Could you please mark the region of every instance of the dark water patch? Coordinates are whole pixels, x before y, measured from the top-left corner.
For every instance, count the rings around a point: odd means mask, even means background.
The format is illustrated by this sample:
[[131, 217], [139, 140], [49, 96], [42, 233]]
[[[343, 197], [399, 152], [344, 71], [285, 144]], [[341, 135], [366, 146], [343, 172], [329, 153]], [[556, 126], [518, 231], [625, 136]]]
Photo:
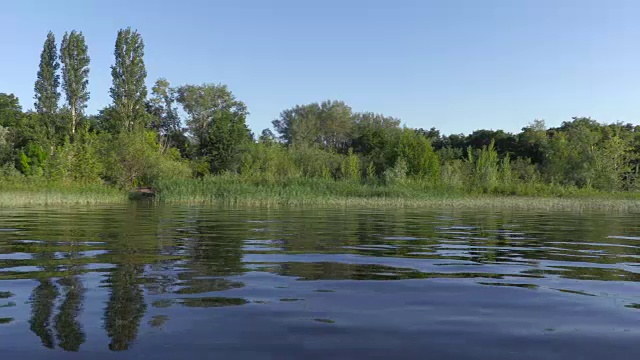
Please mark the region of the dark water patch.
[[262, 300], [252, 300], [251, 303], [258, 304], [268, 304], [272, 303], [270, 301]]
[[215, 278], [213, 279], [191, 279], [184, 282], [182, 286], [178, 289], [173, 292], [176, 294], [199, 294], [211, 292], [216, 292], [240, 288], [244, 286], [244, 284], [240, 282], [232, 281], [226, 279], [220, 278]]
[[220, 307], [235, 306], [244, 305], [249, 303], [246, 299], [240, 298], [213, 297], [200, 297], [198, 298], [188, 298], [178, 299], [177, 303], [187, 307], [204, 308]]
[[148, 323], [150, 327], [157, 328], [163, 327], [165, 324], [169, 319], [169, 317], [165, 315], [155, 315]]
[[478, 284], [482, 285], [493, 286], [514, 287], [520, 288], [531, 289], [536, 289], [539, 287], [538, 286], [534, 284], [518, 283], [514, 283], [494, 282], [478, 282]]
[[325, 319], [317, 318], [315, 319], [314, 320], [314, 321], [327, 324], [334, 324], [335, 322], [336, 321], [329, 319]]
[[566, 293], [580, 295], [594, 297], [598, 295], [591, 294], [583, 291], [582, 291], [566, 289], [553, 289], [564, 293]]
[[167, 308], [171, 307], [174, 303], [174, 300], [172, 299], [165, 299], [161, 300], [157, 300], [152, 303], [152, 306], [156, 308]]
[[7, 303], [0, 303], [0, 308], [6, 308], [15, 307], [17, 304], [14, 302], [9, 302]]

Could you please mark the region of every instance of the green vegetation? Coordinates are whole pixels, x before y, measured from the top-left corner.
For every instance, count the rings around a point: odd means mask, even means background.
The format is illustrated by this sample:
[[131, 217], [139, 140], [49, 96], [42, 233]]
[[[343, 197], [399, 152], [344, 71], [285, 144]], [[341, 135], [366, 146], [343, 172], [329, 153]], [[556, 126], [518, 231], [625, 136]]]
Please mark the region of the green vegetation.
[[343, 101], [327, 101], [297, 106], [283, 111], [273, 123], [276, 134], [267, 128], [256, 138], [245, 123], [249, 108], [223, 84], [209, 84], [172, 86], [165, 78], [157, 79], [148, 97], [143, 40], [138, 32], [129, 28], [120, 30], [115, 42], [111, 89], [112, 104], [91, 115], [85, 114], [89, 93], [90, 58], [83, 34], [75, 30], [64, 34], [58, 53], [55, 37], [50, 31], [45, 40], [35, 83], [34, 111], [24, 111], [15, 95], [0, 92], [0, 205], [123, 202], [134, 187], [153, 187], [159, 201], [203, 203], [215, 201], [250, 204], [360, 204], [379, 205], [440, 203], [450, 201], [501, 201], [506, 196], [589, 199], [599, 203], [602, 199], [636, 201], [640, 187], [640, 127], [629, 124], [602, 124], [589, 118], [574, 118], [555, 128], [547, 128], [543, 121], [536, 121], [517, 134], [481, 129], [469, 135], [443, 135], [433, 127], [429, 130], [402, 127], [400, 119], [367, 112], [355, 112]]

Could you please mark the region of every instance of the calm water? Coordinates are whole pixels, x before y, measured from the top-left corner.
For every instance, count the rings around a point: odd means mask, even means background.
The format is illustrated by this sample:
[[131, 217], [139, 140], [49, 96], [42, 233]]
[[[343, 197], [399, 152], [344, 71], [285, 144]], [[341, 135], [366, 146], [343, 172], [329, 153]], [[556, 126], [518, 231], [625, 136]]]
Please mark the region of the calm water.
[[222, 359], [237, 358], [308, 359], [404, 358], [427, 359], [640, 359], [640, 217], [636, 214], [440, 210], [301, 210], [219, 209], [208, 207], [177, 207], [136, 204], [123, 207], [92, 208], [0, 209], [0, 359], [126, 358], [135, 359]]

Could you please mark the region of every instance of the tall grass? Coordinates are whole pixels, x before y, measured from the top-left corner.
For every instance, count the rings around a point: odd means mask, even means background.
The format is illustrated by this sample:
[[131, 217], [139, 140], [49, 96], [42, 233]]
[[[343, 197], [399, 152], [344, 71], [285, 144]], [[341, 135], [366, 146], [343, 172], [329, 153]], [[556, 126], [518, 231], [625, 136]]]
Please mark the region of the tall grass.
[[194, 179], [164, 180], [158, 183], [157, 202], [192, 204], [206, 204], [217, 203], [233, 205], [266, 206], [298, 206], [302, 205], [325, 206], [407, 207], [436, 206], [461, 207], [508, 207], [526, 209], [539, 209], [564, 208], [569, 209], [640, 210], [640, 193], [603, 193], [595, 190], [543, 185], [512, 185], [508, 188], [496, 188], [494, 193], [472, 192], [440, 184], [411, 180], [390, 184], [350, 181], [339, 181], [315, 178], [300, 178], [277, 182], [256, 180], [250, 181], [238, 175], [227, 175]]
[[315, 178], [297, 178], [280, 181], [248, 180], [237, 175], [221, 175], [197, 179], [165, 180], [158, 183], [158, 200], [166, 202], [225, 202], [234, 203], [247, 201], [252, 202], [265, 202], [275, 204], [310, 203], [321, 203], [338, 199], [395, 199], [400, 200], [438, 198], [462, 195], [454, 192], [438, 191], [427, 184], [418, 183], [387, 185], [376, 183], [364, 183], [346, 180], [336, 181], [331, 179]]
[[[525, 209], [591, 209], [640, 211], [640, 192], [603, 192], [591, 189], [521, 181], [502, 181], [495, 185], [489, 193], [485, 187], [476, 187], [407, 178], [402, 181], [384, 181], [336, 180], [329, 178], [311, 178], [299, 177], [277, 180], [257, 176], [251, 177], [233, 174], [197, 178], [159, 178], [154, 185], [157, 191], [155, 202], [173, 204], [216, 204], [262, 206], [343, 206], [388, 207], [505, 207]], [[127, 191], [101, 184], [84, 184], [69, 182], [53, 182], [31, 177], [17, 177], [10, 180], [0, 180], [0, 206], [124, 203], [129, 200]]]
[[108, 186], [101, 184], [85, 184], [69, 182], [55, 182], [45, 181], [41, 178], [21, 177], [22, 178], [8, 180], [6, 179], [0, 180], [0, 207], [35, 205], [89, 204], [124, 203], [128, 200], [127, 192], [114, 187]]

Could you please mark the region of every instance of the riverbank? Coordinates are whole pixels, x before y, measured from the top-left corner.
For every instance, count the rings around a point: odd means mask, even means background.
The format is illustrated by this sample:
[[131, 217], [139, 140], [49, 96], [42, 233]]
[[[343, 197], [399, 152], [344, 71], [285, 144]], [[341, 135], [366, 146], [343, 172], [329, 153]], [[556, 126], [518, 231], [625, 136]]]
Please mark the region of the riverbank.
[[86, 204], [88, 205], [125, 203], [129, 201], [127, 192], [114, 187], [98, 184], [91, 184], [57, 183], [51, 182], [35, 181], [25, 178], [22, 182], [0, 183], [0, 207], [28, 206], [33, 205], [75, 205]]
[[[196, 205], [217, 204], [239, 206], [277, 207], [282, 206], [304, 206], [341, 207], [345, 206], [386, 208], [391, 207], [424, 207], [485, 208], [490, 207], [541, 210], [561, 209], [572, 210], [640, 211], [640, 194], [636, 192], [603, 193], [592, 190], [549, 186], [523, 186], [506, 189], [496, 189], [494, 193], [482, 193], [441, 186], [430, 186], [426, 184], [411, 182], [389, 185], [315, 179], [277, 183], [244, 181], [236, 176], [217, 176], [197, 179], [160, 181], [156, 187], [156, 196], [146, 200], [161, 203], [190, 204]], [[0, 183], [0, 207], [37, 205], [110, 204], [125, 203], [133, 199], [130, 192], [112, 186], [96, 184], [88, 185], [68, 183], [46, 183], [26, 179], [22, 182]]]

